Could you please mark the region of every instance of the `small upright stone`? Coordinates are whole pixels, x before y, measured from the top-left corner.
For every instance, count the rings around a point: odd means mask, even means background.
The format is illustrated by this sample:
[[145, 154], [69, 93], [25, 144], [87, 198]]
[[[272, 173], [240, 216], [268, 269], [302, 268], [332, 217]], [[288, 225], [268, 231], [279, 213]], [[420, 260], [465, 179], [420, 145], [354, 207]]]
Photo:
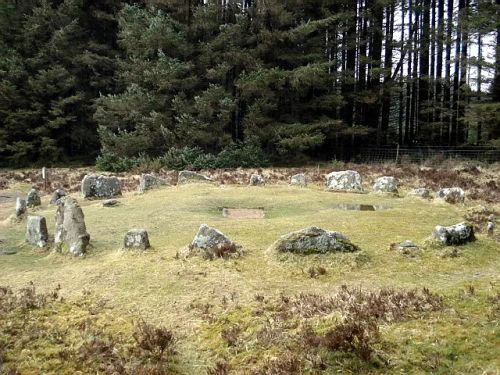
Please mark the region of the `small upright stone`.
[[432, 235], [433, 239], [445, 245], [459, 245], [471, 241], [475, 239], [473, 226], [465, 221], [461, 223], [447, 227], [440, 226], [436, 226], [434, 230]]
[[178, 253], [178, 257], [186, 257], [194, 255], [200, 255], [206, 259], [225, 258], [239, 256], [241, 246], [235, 243], [220, 231], [205, 224], [202, 224], [192, 242], [187, 248]]
[[23, 199], [19, 197], [18, 196], [16, 200], [15, 213], [17, 218], [19, 218], [22, 216], [26, 213], [27, 207], [26, 200]]
[[127, 233], [124, 239], [124, 249], [138, 249], [145, 250], [150, 247], [149, 239], [147, 230], [142, 229], [130, 229]]
[[209, 182], [213, 182], [212, 179], [198, 173], [190, 171], [180, 171], [178, 177], [178, 184], [197, 183]]
[[38, 192], [36, 189], [32, 189], [28, 192], [26, 200], [27, 207], [34, 207], [42, 205], [41, 204], [41, 200]]
[[54, 191], [49, 202], [51, 204], [57, 204], [57, 201], [66, 195], [65, 191], [62, 189], [58, 189]]
[[417, 188], [415, 189], [414, 189], [407, 194], [410, 196], [419, 197], [424, 199], [428, 199], [432, 198], [432, 195], [430, 190], [426, 188]]
[[492, 237], [494, 233], [494, 222], [492, 221], [488, 221], [487, 224], [487, 235], [490, 237]]
[[363, 192], [362, 184], [362, 180], [361, 175], [356, 171], [348, 170], [346, 171], [332, 172], [326, 176], [327, 180], [326, 184], [327, 190], [332, 191]]
[[263, 176], [258, 174], [253, 174], [250, 176], [249, 185], [252, 186], [261, 186], [265, 185], [265, 180]]
[[80, 206], [76, 200], [68, 196], [57, 200], [58, 208], [56, 214], [56, 224], [54, 240], [56, 251], [61, 251], [63, 243], [67, 244], [71, 254], [75, 256], [83, 256], [85, 253], [90, 241], [90, 236], [87, 232], [83, 212]]
[[26, 237], [27, 242], [31, 244], [42, 248], [47, 246], [48, 240], [48, 233], [46, 223], [46, 218], [39, 216], [28, 216], [27, 224]]
[[99, 198], [110, 198], [116, 196], [121, 195], [121, 185], [120, 181], [117, 177], [113, 176], [93, 175], [86, 175], [82, 181], [81, 186], [81, 192], [84, 198], [90, 198], [94, 197]]
[[307, 184], [306, 177], [304, 173], [300, 173], [292, 176], [290, 182], [291, 185], [296, 186], [305, 187]]
[[464, 190], [458, 187], [451, 187], [453, 188], [448, 188], [442, 189], [438, 191], [437, 196], [440, 199], [444, 200], [445, 202], [453, 204], [458, 203], [463, 203], [465, 198], [465, 194]]
[[140, 178], [139, 187], [139, 193], [143, 193], [148, 190], [160, 187], [161, 186], [167, 185], [167, 181], [163, 179], [152, 174], [141, 174]]
[[379, 193], [390, 193], [394, 194], [398, 193], [398, 182], [394, 177], [390, 176], [384, 176], [379, 178], [378, 178], [373, 186], [373, 191]]

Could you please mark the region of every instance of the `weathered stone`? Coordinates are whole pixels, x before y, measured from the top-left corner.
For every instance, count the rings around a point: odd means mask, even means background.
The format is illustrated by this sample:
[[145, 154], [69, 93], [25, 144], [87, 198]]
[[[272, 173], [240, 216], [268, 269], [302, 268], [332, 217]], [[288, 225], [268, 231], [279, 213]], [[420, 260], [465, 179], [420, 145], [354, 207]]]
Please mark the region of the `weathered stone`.
[[492, 237], [494, 233], [494, 228], [495, 226], [493, 221], [488, 221], [487, 224], [487, 230], [486, 228], [487, 234], [488, 236]]
[[57, 201], [58, 207], [56, 214], [56, 226], [54, 239], [56, 250], [61, 252], [63, 243], [67, 244], [69, 251], [72, 255], [79, 256], [84, 255], [90, 240], [90, 236], [87, 232], [83, 212], [77, 201], [70, 197], [63, 197]]
[[105, 207], [111, 207], [115, 206], [119, 204], [119, 201], [116, 199], [108, 199], [103, 201], [102, 202], [102, 206]]
[[373, 191], [379, 193], [390, 193], [394, 194], [398, 192], [398, 182], [396, 178], [389, 176], [384, 176], [379, 178], [378, 178], [373, 186]]
[[27, 223], [26, 237], [26, 241], [31, 244], [39, 247], [43, 247], [47, 246], [48, 240], [48, 234], [46, 222], [46, 218], [39, 216], [28, 216]]
[[145, 250], [150, 247], [149, 239], [147, 230], [142, 229], [130, 229], [127, 233], [124, 239], [124, 249], [138, 249]]
[[66, 195], [65, 191], [62, 189], [58, 189], [54, 191], [49, 202], [51, 204], [57, 204], [57, 202], [58, 200]]
[[25, 214], [27, 209], [27, 205], [26, 200], [23, 199], [19, 197], [17, 197], [16, 201], [15, 212], [17, 219]]
[[161, 186], [167, 185], [167, 181], [163, 179], [152, 174], [141, 174], [140, 178], [139, 187], [139, 192], [143, 193], [148, 190], [160, 187]]
[[109, 198], [114, 196], [121, 195], [121, 183], [118, 178], [114, 176], [92, 175], [86, 175], [82, 181], [81, 186], [81, 192], [84, 198], [90, 198], [94, 197], [99, 198]]
[[362, 180], [361, 176], [358, 172], [350, 170], [346, 170], [348, 171], [332, 172], [326, 176], [327, 180], [327, 190], [333, 191], [363, 192], [362, 184]]
[[36, 189], [32, 189], [28, 192], [26, 200], [27, 207], [34, 207], [42, 205], [41, 204], [41, 200], [38, 192]]
[[444, 200], [445, 202], [453, 204], [458, 203], [463, 203], [465, 198], [465, 194], [464, 190], [458, 187], [451, 187], [453, 188], [448, 188], [442, 189], [438, 191], [437, 196], [440, 199]]
[[195, 255], [199, 254], [206, 258], [212, 259], [215, 258], [223, 258], [238, 255], [238, 251], [241, 247], [230, 239], [220, 231], [205, 224], [202, 224], [192, 242], [188, 248], [188, 255]]
[[433, 239], [445, 245], [457, 245], [462, 244], [475, 239], [473, 226], [465, 221], [461, 223], [447, 227], [440, 226], [436, 226], [434, 230], [432, 235]]
[[212, 179], [198, 173], [190, 171], [180, 171], [178, 177], [178, 184], [196, 183], [209, 182], [213, 182]]
[[252, 186], [260, 186], [265, 185], [265, 180], [263, 176], [256, 174], [252, 174], [250, 177], [249, 181], [249, 185]]
[[309, 227], [304, 229], [286, 234], [279, 239], [275, 245], [276, 250], [283, 252], [288, 252], [300, 254], [306, 254], [319, 253], [321, 254], [339, 252], [353, 252], [359, 250], [357, 246], [351, 243], [349, 239], [340, 232], [327, 231], [317, 227]]
[[407, 255], [412, 256], [420, 250], [418, 246], [410, 240], [406, 240], [398, 244], [398, 249], [403, 255]]
[[296, 186], [305, 187], [307, 184], [306, 176], [304, 173], [300, 173], [292, 176], [290, 182], [291, 185]]
[[416, 188], [409, 192], [408, 195], [411, 196], [419, 197], [424, 199], [428, 199], [432, 198], [432, 194], [430, 190], [426, 188]]

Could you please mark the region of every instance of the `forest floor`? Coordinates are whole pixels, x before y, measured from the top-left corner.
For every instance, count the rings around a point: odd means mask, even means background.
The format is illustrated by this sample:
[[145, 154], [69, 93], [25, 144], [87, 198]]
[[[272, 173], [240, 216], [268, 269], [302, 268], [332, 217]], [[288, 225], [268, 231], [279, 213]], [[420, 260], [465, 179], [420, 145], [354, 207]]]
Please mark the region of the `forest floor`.
[[[322, 173], [333, 168], [305, 168], [312, 182], [305, 188], [287, 186], [288, 176], [305, 169], [277, 169], [260, 171], [272, 182], [265, 187], [250, 187], [245, 184], [251, 171], [208, 171], [220, 184], [173, 186], [136, 194], [136, 176], [120, 175], [128, 183], [118, 206], [104, 209], [100, 201], [84, 201], [77, 192], [77, 182], [87, 170], [72, 170], [63, 178], [53, 176], [53, 187], [65, 187], [82, 205], [92, 244], [87, 255], [81, 259], [32, 248], [24, 242], [25, 222], [16, 223], [7, 219], [14, 212], [11, 198], [0, 203], [0, 248], [10, 255], [0, 255], [0, 373], [115, 374], [295, 374], [343, 373], [398, 374], [404, 373], [463, 374], [498, 374], [500, 370], [500, 246], [497, 239], [478, 232], [476, 241], [457, 247], [438, 247], [428, 241], [434, 227], [459, 223], [470, 208], [482, 204], [499, 213], [498, 185], [500, 166], [447, 168], [411, 166], [351, 166], [340, 167], [361, 170], [367, 192], [373, 179], [385, 174], [397, 176], [403, 184], [398, 197], [374, 194], [326, 193]], [[311, 225], [342, 232], [361, 248], [358, 253], [279, 257], [269, 248], [282, 235]], [[215, 227], [241, 245], [245, 254], [241, 258], [208, 260], [196, 257], [185, 260], [177, 259], [176, 252], [190, 243], [202, 222]], [[464, 205], [455, 205], [405, 196], [410, 187], [439, 187], [462, 186], [469, 195]], [[0, 196], [10, 197], [41, 183], [35, 171], [2, 171]], [[120, 249], [125, 233], [132, 228], [147, 229], [153, 249], [143, 252], [127, 252]], [[264, 219], [229, 218], [222, 215], [222, 208], [264, 208]], [[53, 233], [56, 207], [48, 204], [49, 195], [42, 196], [42, 206], [33, 213], [47, 217], [49, 232]], [[414, 256], [404, 255], [389, 245], [410, 239], [423, 249]], [[342, 202], [383, 206], [384, 210], [368, 211], [341, 210]], [[164, 173], [175, 182], [175, 173]]]

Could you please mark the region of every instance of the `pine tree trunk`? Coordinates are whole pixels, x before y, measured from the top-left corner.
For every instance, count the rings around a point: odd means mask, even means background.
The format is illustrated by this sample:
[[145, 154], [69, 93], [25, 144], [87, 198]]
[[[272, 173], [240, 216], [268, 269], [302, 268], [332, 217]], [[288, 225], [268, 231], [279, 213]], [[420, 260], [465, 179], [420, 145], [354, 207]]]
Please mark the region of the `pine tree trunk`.
[[411, 79], [412, 71], [413, 53], [414, 45], [413, 47], [412, 37], [414, 25], [413, 24], [413, 1], [409, 0], [408, 12], [409, 22], [409, 28], [410, 50], [408, 54], [408, 63], [406, 83], [406, 105], [405, 128], [404, 143], [409, 146], [411, 142], [411, 136], [410, 132], [411, 124], [411, 96], [413, 83]]
[[367, 125], [371, 128], [378, 129], [378, 125], [380, 112], [379, 91], [380, 85], [380, 72], [382, 52], [383, 20], [383, 5], [377, 0], [372, 3], [371, 10], [373, 19], [372, 32], [372, 43], [370, 51], [371, 71], [368, 89], [370, 90], [370, 94], [372, 97], [367, 109]]
[[443, 105], [445, 113], [444, 118], [446, 121], [447, 136], [448, 140], [448, 145], [452, 146], [452, 119], [451, 92], [451, 53], [452, 43], [453, 21], [453, 14], [454, 0], [448, 0], [447, 7], [447, 26], [446, 49], [445, 79], [444, 105]]
[[429, 88], [429, 56], [430, 34], [430, 0], [423, 0], [423, 7], [420, 49], [420, 55], [419, 68], [420, 72], [419, 81], [419, 93], [418, 108], [419, 128], [421, 128], [429, 123], [429, 117], [427, 114], [428, 110]]
[[[403, 137], [404, 115], [404, 82], [403, 78], [404, 76], [402, 67], [399, 78], [399, 90], [400, 88], [399, 97], [399, 107], [398, 130], [398, 145], [403, 145]], [[404, 43], [405, 35], [405, 0], [401, 0], [401, 20], [402, 24], [401, 29], [401, 34], [400, 53], [402, 57], [404, 54], [404, 49], [405, 41]]]
[[352, 128], [353, 122], [354, 96], [354, 74], [356, 66], [356, 21], [357, 3], [351, 1], [346, 4], [346, 10], [349, 14], [349, 17], [347, 21], [348, 29], [343, 41], [346, 52], [345, 70], [343, 75], [342, 96], [344, 97], [345, 103], [343, 111], [343, 118], [346, 125]]
[[437, 28], [438, 28], [437, 34], [436, 73], [435, 99], [436, 111], [435, 119], [439, 124], [439, 144], [441, 145], [443, 141], [443, 124], [442, 101], [442, 87], [443, 89], [442, 80], [443, 57], [444, 29], [444, 0], [438, 0], [438, 13], [437, 11], [438, 24]]
[[[500, 102], [500, 24], [497, 28], [496, 45], [495, 68], [495, 75], [493, 83], [492, 98], [494, 102]], [[500, 15], [500, 0], [496, 0], [497, 10], [497, 20]]]
[[387, 143], [387, 135], [389, 127], [391, 103], [392, 81], [392, 66], [393, 48], [392, 44], [394, 29], [394, 16], [395, 6], [393, 2], [386, 10], [386, 30], [385, 47], [384, 70], [385, 70], [384, 79], [383, 96], [382, 113], [380, 137], [378, 139], [378, 144]]
[[452, 145], [456, 146], [458, 144], [459, 136], [458, 137], [459, 130], [458, 122], [459, 100], [460, 77], [461, 78], [460, 72], [461, 56], [460, 56], [462, 41], [461, 43], [462, 33], [462, 12], [465, 5], [465, 0], [459, 0], [458, 7], [458, 19], [456, 36], [455, 51], [454, 76], [453, 83], [453, 93], [452, 106], [453, 110], [452, 114], [451, 135]]

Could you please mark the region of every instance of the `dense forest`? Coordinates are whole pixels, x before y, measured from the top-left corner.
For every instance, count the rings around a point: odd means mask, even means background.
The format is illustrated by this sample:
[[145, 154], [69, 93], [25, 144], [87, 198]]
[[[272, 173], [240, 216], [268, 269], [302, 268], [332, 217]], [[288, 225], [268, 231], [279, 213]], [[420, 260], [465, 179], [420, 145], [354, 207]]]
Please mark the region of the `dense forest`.
[[361, 147], [386, 145], [427, 146], [500, 145], [500, 0], [153, 0], [131, 1], [107, 0], [0, 0], [0, 165], [19, 166], [37, 163], [62, 163], [73, 160], [94, 161], [96, 157], [104, 168], [125, 169], [136, 160], [160, 158], [170, 163], [191, 157], [202, 167], [230, 165], [257, 165], [265, 159], [285, 162], [352, 157]]

